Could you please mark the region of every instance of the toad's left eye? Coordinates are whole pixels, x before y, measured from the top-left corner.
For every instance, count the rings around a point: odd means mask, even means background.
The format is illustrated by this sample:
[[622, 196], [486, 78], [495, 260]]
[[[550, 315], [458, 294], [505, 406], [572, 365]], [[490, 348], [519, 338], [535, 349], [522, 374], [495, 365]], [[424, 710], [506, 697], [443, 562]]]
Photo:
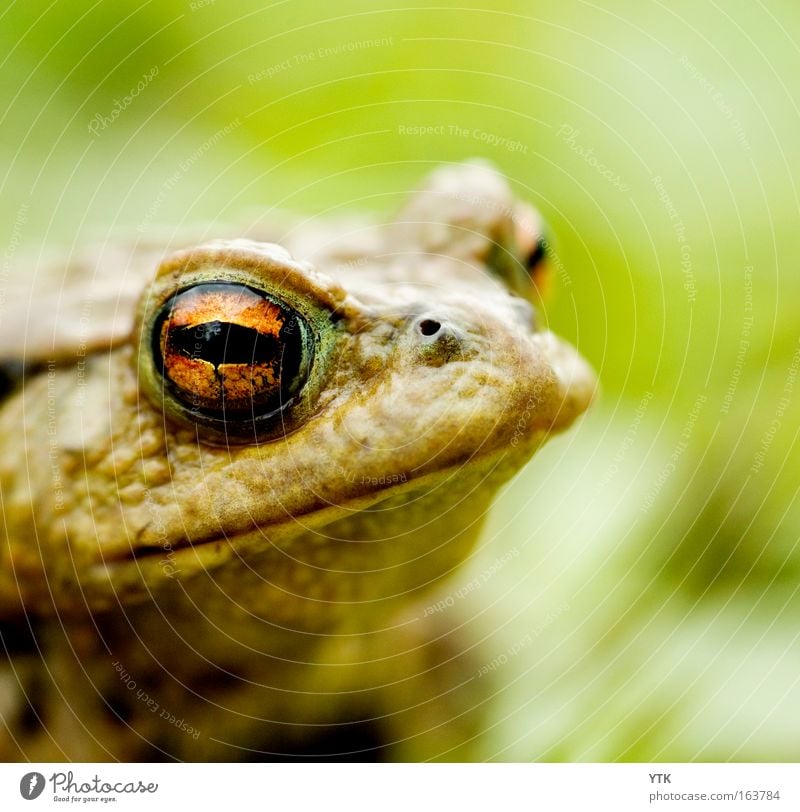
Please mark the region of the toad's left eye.
[[253, 434], [253, 425], [270, 420], [289, 406], [304, 384], [313, 358], [313, 348], [307, 323], [300, 314], [276, 297], [241, 283], [224, 280], [212, 280], [198, 283], [178, 292], [165, 302], [154, 322], [151, 336], [153, 360], [169, 391], [193, 420], [229, 434]]
[[540, 237], [535, 240], [532, 247], [524, 258], [525, 265], [528, 272], [531, 277], [535, 276], [546, 259], [547, 256], [546, 241]]

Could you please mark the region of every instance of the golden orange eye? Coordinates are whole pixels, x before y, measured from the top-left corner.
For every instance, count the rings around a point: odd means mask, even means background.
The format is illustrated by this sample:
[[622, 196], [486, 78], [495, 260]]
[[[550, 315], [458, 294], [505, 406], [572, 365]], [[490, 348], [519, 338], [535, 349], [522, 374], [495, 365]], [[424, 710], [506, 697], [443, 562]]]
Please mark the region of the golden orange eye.
[[236, 282], [214, 280], [196, 284], [173, 295], [163, 306], [154, 323], [152, 349], [155, 364], [173, 395], [201, 422], [224, 427], [225, 433], [253, 435], [253, 422], [268, 420], [290, 405], [306, 380], [313, 355], [308, 326], [302, 316], [284, 302], [264, 292]]

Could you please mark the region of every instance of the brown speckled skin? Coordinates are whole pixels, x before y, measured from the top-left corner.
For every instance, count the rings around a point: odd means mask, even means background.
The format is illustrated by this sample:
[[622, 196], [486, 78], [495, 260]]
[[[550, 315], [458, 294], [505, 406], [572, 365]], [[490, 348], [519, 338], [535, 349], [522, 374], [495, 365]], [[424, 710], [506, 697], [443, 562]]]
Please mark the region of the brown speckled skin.
[[[474, 756], [483, 700], [466, 643], [449, 631], [458, 621], [446, 614], [423, 618], [424, 596], [467, 557], [495, 492], [552, 432], [566, 428], [590, 402], [595, 380], [580, 356], [548, 332], [533, 332], [533, 316], [519, 268], [532, 212], [514, 201], [503, 179], [481, 164], [440, 169], [392, 223], [315, 231], [289, 230], [282, 240], [299, 263], [277, 246], [243, 241], [214, 244], [172, 256], [142, 300], [130, 341], [97, 316], [112, 350], [83, 355], [103, 342], [91, 330], [78, 341], [56, 327], [54, 346], [24, 359], [41, 365], [0, 411], [0, 437], [6, 438], [0, 465], [4, 523], [0, 557], [0, 629], [11, 655], [0, 671], [0, 756], [6, 759], [59, 760], [241, 759], [356, 751], [392, 759], [454, 759]], [[151, 298], [172, 288], [190, 269], [225, 267], [257, 277], [316, 308], [326, 343], [307, 396], [288, 417], [287, 431], [266, 442], [228, 446], [211, 443], [190, 424], [166, 418], [142, 365], [139, 338]], [[428, 318], [442, 325], [435, 336], [423, 336], [419, 323]]]

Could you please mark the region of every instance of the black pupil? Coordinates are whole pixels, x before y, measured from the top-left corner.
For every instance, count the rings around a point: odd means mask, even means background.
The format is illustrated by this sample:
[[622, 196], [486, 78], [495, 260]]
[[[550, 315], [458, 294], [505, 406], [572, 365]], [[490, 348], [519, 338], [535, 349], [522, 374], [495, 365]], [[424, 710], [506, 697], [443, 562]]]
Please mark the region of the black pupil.
[[[153, 326], [152, 348], [155, 364], [172, 393], [194, 416], [214, 422], [226, 422], [226, 432], [237, 432], [235, 421], [265, 420], [277, 414], [289, 405], [305, 384], [313, 352], [306, 340], [307, 329], [303, 318], [289, 306], [265, 293], [238, 283], [208, 282], [192, 286], [176, 294], [166, 302]], [[207, 311], [207, 320], [186, 324], [187, 317], [195, 310]], [[240, 324], [235, 320], [247, 318], [248, 323]]]
[[170, 337], [171, 346], [185, 356], [194, 359], [201, 359], [217, 367], [223, 364], [255, 364], [271, 360], [280, 350], [275, 339], [271, 336], [263, 335], [253, 328], [214, 320], [200, 325], [180, 328], [173, 331]]
[[528, 257], [527, 262], [527, 267], [529, 271], [533, 271], [545, 258], [546, 254], [546, 246], [544, 240], [538, 240], [535, 247]]

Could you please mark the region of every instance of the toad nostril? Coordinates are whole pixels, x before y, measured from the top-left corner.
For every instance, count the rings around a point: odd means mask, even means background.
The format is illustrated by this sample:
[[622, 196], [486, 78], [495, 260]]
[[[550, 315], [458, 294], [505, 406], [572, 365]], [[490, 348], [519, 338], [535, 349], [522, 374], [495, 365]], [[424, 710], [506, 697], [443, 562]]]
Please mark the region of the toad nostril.
[[422, 320], [419, 325], [419, 330], [422, 335], [427, 336], [434, 336], [441, 328], [441, 323], [435, 320], [429, 319]]

